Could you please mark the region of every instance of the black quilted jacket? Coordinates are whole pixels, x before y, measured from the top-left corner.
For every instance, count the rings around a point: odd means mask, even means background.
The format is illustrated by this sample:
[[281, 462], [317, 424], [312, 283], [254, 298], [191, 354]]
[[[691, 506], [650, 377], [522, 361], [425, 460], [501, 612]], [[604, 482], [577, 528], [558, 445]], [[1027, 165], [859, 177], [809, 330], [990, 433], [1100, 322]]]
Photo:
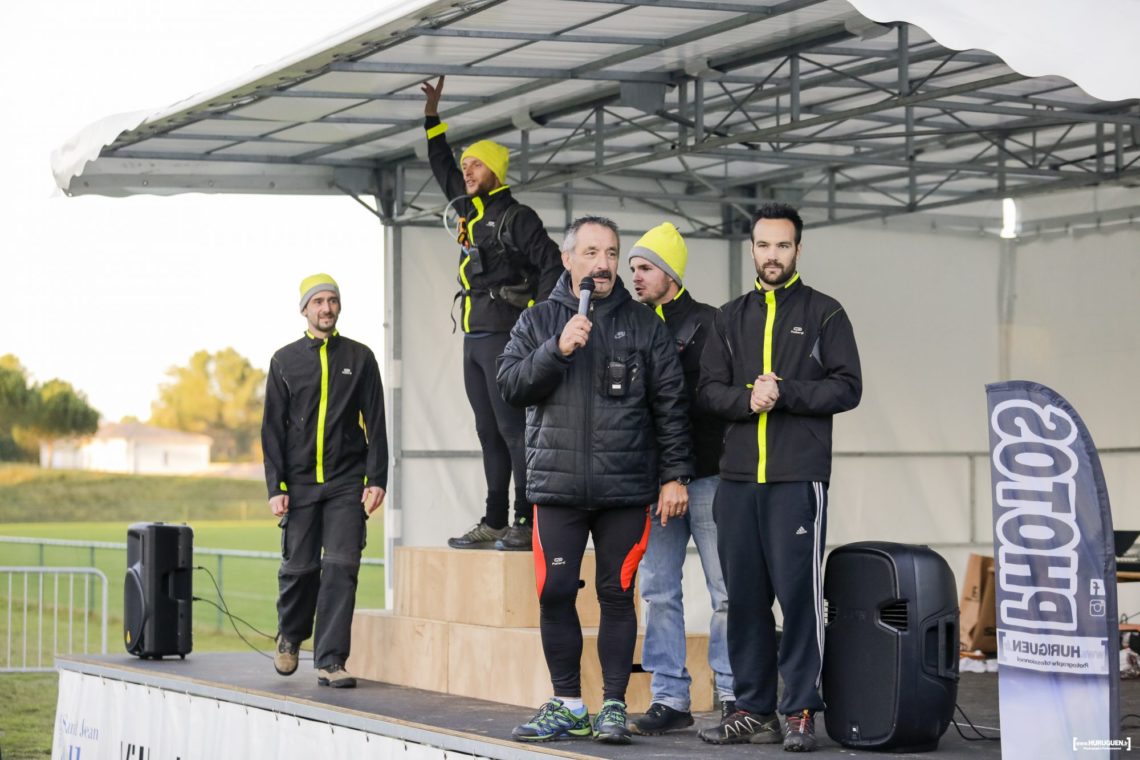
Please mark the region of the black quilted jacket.
[[[563, 327], [577, 311], [578, 303], [571, 291], [569, 273], [564, 273], [548, 299], [523, 312], [499, 361], [497, 381], [506, 402], [527, 408], [526, 447], [528, 500], [539, 505], [573, 506], [590, 509], [656, 504], [661, 483], [693, 473], [687, 402], [682, 371], [675, 344], [661, 318], [632, 299], [619, 278], [610, 296], [591, 303], [590, 318], [593, 325], [587, 345], [565, 358], [557, 347]], [[606, 368], [612, 363], [625, 365], [624, 394], [612, 396]]]

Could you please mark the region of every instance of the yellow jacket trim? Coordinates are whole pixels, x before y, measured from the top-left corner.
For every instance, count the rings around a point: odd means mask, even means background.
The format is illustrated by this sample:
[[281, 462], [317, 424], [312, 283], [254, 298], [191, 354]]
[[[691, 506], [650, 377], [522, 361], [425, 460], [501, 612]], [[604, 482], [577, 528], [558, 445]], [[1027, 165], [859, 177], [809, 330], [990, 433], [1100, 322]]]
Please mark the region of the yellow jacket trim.
[[[471, 259], [470, 253], [464, 257], [460, 265], [459, 272], [460, 281], [464, 290], [462, 330], [466, 333], [470, 333], [470, 316], [472, 305], [472, 299], [468, 292], [471, 287], [465, 271]], [[467, 222], [466, 226], [469, 243], [474, 244], [473, 227], [484, 215], [485, 207], [481, 198], [473, 196], [471, 201], [477, 212], [475, 216]]]
[[[773, 344], [773, 335], [776, 312], [776, 298], [774, 290], [764, 290], [758, 277], [755, 284], [756, 289], [762, 292], [767, 306], [762, 350], [763, 364], [763, 374], [768, 374], [774, 371], [772, 364]], [[759, 413], [757, 429], [758, 452], [757, 475], [757, 483], [766, 483], [767, 445], [767, 437], [766, 433], [768, 412]], [[799, 279], [798, 271], [785, 283], [780, 287], [787, 288]]]
[[428, 141], [444, 133], [448, 130], [448, 123], [442, 122], [426, 130], [426, 134]]
[[329, 380], [327, 348], [329, 339], [325, 338], [320, 348], [321, 376], [321, 388], [316, 436], [316, 483], [324, 483], [324, 470], [323, 466], [324, 446], [324, 435], [328, 402]]
[[[772, 352], [773, 334], [776, 312], [776, 300], [774, 291], [765, 291], [764, 295], [766, 306], [766, 313], [762, 352], [763, 356], [763, 375], [772, 372]], [[767, 438], [766, 433], [768, 412], [760, 412], [758, 420], [757, 434], [758, 448], [757, 483], [766, 483], [767, 445]]]

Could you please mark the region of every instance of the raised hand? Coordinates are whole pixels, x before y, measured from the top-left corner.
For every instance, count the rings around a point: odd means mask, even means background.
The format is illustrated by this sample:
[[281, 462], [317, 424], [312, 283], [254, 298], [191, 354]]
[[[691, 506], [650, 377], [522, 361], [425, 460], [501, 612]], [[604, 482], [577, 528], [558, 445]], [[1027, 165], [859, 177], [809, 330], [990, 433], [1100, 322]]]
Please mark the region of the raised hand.
[[424, 112], [425, 116], [438, 116], [438, 105], [442, 94], [445, 77], [440, 75], [434, 87], [429, 81], [422, 84], [421, 89], [425, 96], [425, 101]]

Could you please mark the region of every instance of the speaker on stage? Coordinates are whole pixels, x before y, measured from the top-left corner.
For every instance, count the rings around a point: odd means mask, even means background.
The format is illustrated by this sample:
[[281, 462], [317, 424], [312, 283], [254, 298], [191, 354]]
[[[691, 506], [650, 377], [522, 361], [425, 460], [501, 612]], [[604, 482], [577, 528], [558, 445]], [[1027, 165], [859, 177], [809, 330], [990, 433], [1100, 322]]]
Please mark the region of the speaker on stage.
[[192, 586], [193, 534], [190, 526], [159, 523], [135, 523], [128, 527], [127, 544], [127, 568], [124, 586], [124, 642], [127, 652], [143, 658], [161, 658], [167, 655], [178, 655], [184, 658], [192, 649]]
[[827, 620], [822, 684], [827, 734], [846, 747], [899, 752], [933, 751], [952, 719], [956, 702], [958, 679], [958, 600], [953, 573], [944, 559], [929, 548], [882, 542], [859, 542], [833, 549], [827, 561], [824, 588]]

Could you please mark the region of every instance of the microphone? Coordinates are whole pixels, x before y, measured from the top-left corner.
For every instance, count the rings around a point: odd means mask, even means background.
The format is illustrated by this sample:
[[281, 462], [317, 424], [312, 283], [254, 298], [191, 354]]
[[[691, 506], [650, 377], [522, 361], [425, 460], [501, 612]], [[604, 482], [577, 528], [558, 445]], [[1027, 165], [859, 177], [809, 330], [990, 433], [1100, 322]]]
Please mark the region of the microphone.
[[580, 290], [578, 314], [585, 316], [588, 312], [590, 299], [595, 288], [595, 283], [591, 277], [584, 277], [580, 284]]

